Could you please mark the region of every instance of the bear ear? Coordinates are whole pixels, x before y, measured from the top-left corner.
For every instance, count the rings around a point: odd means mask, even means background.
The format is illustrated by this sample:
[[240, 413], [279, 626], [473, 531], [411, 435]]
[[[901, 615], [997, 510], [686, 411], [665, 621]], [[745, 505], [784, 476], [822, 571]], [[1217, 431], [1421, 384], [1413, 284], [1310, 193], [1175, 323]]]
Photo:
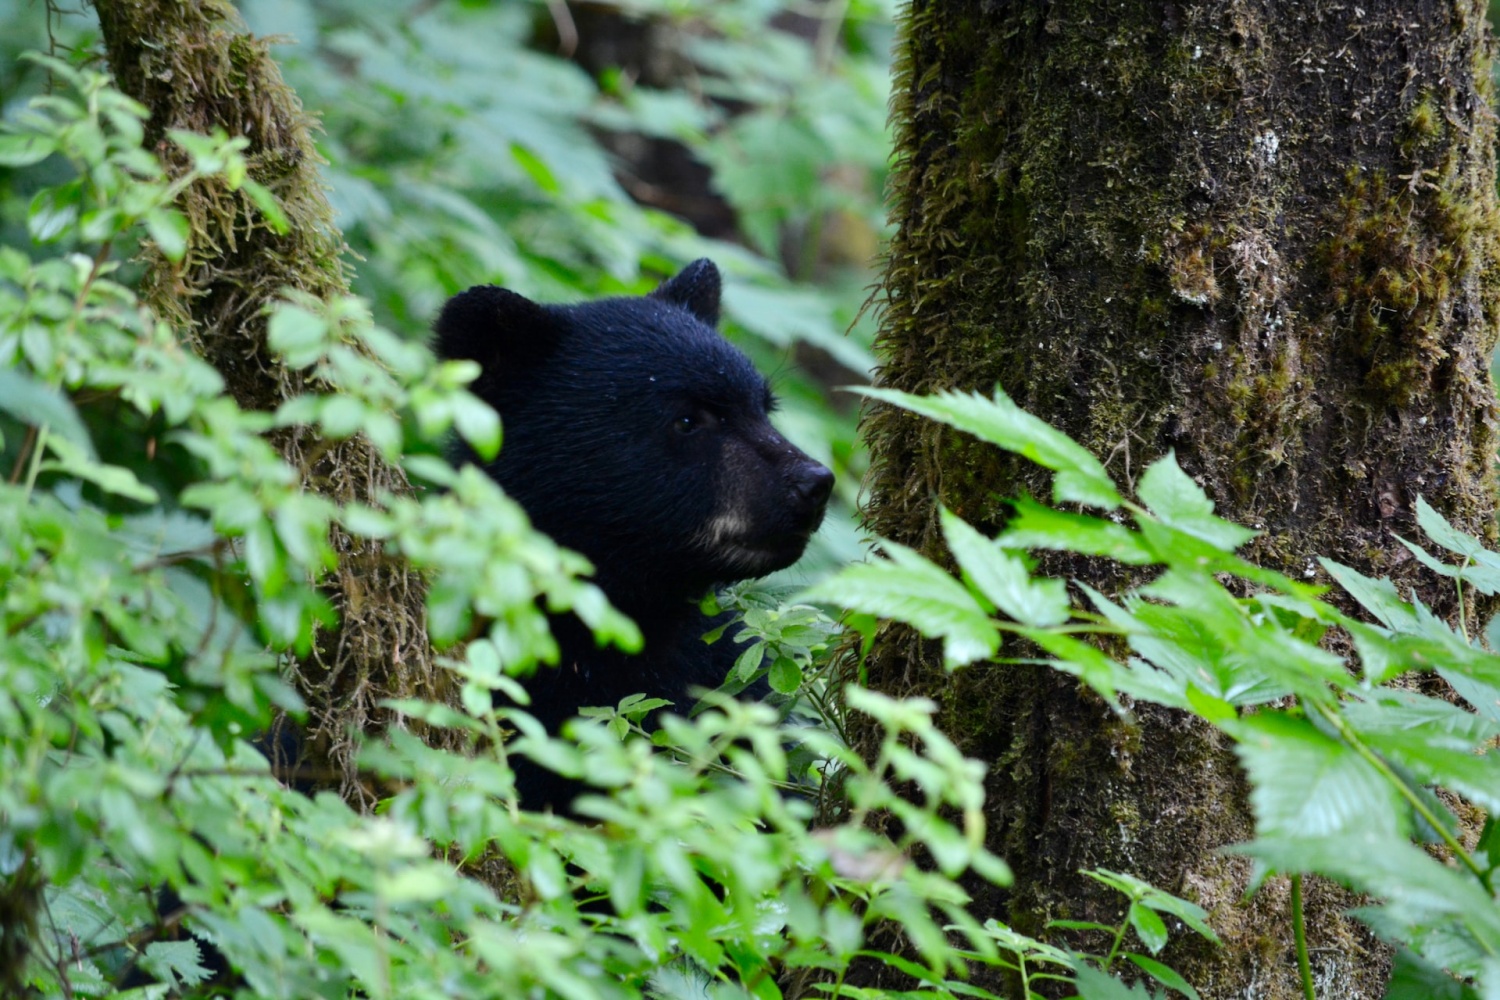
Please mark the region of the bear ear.
[[547, 308], [507, 289], [491, 285], [473, 287], [455, 296], [446, 303], [435, 324], [434, 351], [440, 358], [475, 360], [485, 369], [502, 358], [509, 362], [530, 360], [541, 357], [555, 340], [556, 320]]
[[712, 261], [706, 258], [701, 258], [689, 264], [679, 273], [651, 293], [651, 297], [657, 298], [680, 305], [709, 326], [717, 326], [720, 313], [721, 283], [720, 272]]

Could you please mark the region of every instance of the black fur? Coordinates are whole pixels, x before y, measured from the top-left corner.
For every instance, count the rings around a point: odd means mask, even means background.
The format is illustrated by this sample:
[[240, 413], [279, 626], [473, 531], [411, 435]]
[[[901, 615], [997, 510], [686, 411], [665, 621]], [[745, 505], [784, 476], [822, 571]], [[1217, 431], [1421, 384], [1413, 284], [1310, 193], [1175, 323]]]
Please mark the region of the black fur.
[[[795, 562], [822, 518], [833, 475], [786, 440], [767, 420], [775, 401], [765, 380], [744, 355], [717, 333], [721, 281], [714, 263], [699, 259], [647, 297], [609, 299], [570, 306], [543, 306], [496, 286], [477, 286], [451, 299], [436, 323], [436, 350], [441, 357], [475, 359], [483, 370], [473, 390], [500, 412], [504, 427], [504, 448], [485, 468], [527, 511], [538, 528], [593, 561], [598, 585], [643, 630], [644, 650], [635, 656], [598, 648], [584, 626], [568, 617], [553, 622], [562, 657], [556, 670], [544, 668], [528, 683], [533, 713], [552, 732], [584, 705], [612, 705], [633, 692], [669, 699], [681, 713], [691, 706], [690, 688], [720, 685], [740, 647], [726, 639], [707, 646], [701, 636], [715, 625], [695, 605], [709, 588], [770, 573]], [[577, 790], [557, 779], [529, 772], [519, 775], [527, 807], [560, 806]], [[476, 460], [466, 449], [459, 460]]]

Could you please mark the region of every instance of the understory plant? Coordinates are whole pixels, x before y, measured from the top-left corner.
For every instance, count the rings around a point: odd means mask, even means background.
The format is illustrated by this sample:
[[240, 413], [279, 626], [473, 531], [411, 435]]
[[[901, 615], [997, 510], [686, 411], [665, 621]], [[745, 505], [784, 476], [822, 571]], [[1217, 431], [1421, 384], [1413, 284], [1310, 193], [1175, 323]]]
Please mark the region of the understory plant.
[[[1230, 735], [1248, 779], [1257, 835], [1232, 849], [1255, 859], [1257, 883], [1275, 872], [1290, 876], [1297, 922], [1302, 874], [1327, 876], [1371, 898], [1356, 915], [1399, 950], [1387, 1000], [1500, 996], [1500, 902], [1495, 895], [1500, 853], [1500, 654], [1500, 619], [1491, 620], [1482, 638], [1456, 629], [1390, 583], [1324, 558], [1320, 563], [1364, 615], [1345, 614], [1319, 588], [1252, 564], [1235, 553], [1256, 533], [1214, 516], [1212, 502], [1168, 454], [1149, 466], [1128, 498], [1088, 450], [1019, 407], [998, 388], [992, 397], [952, 392], [925, 397], [872, 388], [867, 395], [959, 429], [1053, 471], [1052, 506], [1020, 498], [1002, 532], [988, 538], [950, 511], [941, 511], [942, 528], [956, 573], [897, 543], [884, 541], [882, 557], [845, 569], [807, 595], [906, 623], [942, 643], [947, 668], [1000, 658], [1017, 639], [1039, 649], [1053, 668], [1074, 675], [1123, 715], [1135, 704], [1154, 703], [1194, 715]], [[1500, 557], [1419, 499], [1414, 514], [1428, 541], [1400, 540], [1429, 571], [1449, 581], [1459, 596], [1500, 593]], [[1115, 562], [1137, 583], [1119, 596], [1033, 572], [1037, 552], [1075, 553]], [[1435, 673], [1463, 702], [1426, 693], [1406, 680]], [[1302, 927], [1295, 927], [1304, 992], [1314, 995]], [[1334, 632], [1352, 652], [1339, 656], [1324, 640]]]
[[[57, 182], [38, 189], [25, 216], [29, 246], [0, 248], [0, 935], [0, 995], [53, 996], [168, 995], [343, 997], [771, 997], [842, 990], [840, 979], [877, 924], [894, 923], [917, 947], [917, 969], [940, 981], [998, 947], [967, 910], [961, 874], [1003, 882], [1005, 865], [984, 849], [979, 762], [964, 759], [932, 723], [933, 705], [851, 690], [839, 711], [863, 714], [886, 736], [876, 760], [861, 760], [829, 728], [783, 725], [772, 708], [723, 699], [690, 719], [669, 715], [653, 734], [638, 733], [639, 703], [618, 706], [551, 737], [523, 709], [516, 673], [551, 667], [545, 612], [573, 609], [604, 640], [631, 647], [639, 634], [586, 579], [587, 563], [532, 530], [523, 511], [477, 468], [453, 469], [434, 455], [451, 428], [486, 456], [501, 443], [496, 415], [463, 388], [475, 372], [377, 328], [358, 299], [282, 301], [266, 326], [271, 359], [306, 375], [306, 392], [267, 412], [236, 404], [217, 373], [133, 293], [128, 257], [144, 238], [177, 260], [189, 224], [174, 207], [181, 185], [211, 180], [254, 201], [268, 226], [283, 226], [274, 199], [247, 179], [242, 139], [170, 133], [192, 168], [172, 182], [142, 144], [146, 111], [95, 73], [45, 59], [58, 84], [0, 135], [0, 167], [46, 166]], [[333, 613], [320, 588], [334, 562], [332, 528], [430, 574], [427, 620], [457, 693], [451, 701], [389, 700], [384, 731], [359, 735], [360, 788], [346, 800], [320, 775], [290, 788], [271, 774], [263, 738], [277, 710], [298, 717], [305, 705], [280, 668], [318, 642]], [[329, 442], [358, 434], [427, 489], [354, 501], [313, 493], [267, 438], [294, 428]], [[790, 693], [807, 687], [830, 627], [806, 609], [746, 608], [755, 631], [741, 664]], [[521, 809], [509, 760], [516, 753], [590, 782], [570, 819]], [[841, 821], [813, 829], [810, 793], [825, 768], [839, 767], [850, 798]], [[898, 808], [913, 821], [897, 839], [875, 833], [864, 818]], [[910, 803], [892, 789], [916, 779], [927, 795]]]

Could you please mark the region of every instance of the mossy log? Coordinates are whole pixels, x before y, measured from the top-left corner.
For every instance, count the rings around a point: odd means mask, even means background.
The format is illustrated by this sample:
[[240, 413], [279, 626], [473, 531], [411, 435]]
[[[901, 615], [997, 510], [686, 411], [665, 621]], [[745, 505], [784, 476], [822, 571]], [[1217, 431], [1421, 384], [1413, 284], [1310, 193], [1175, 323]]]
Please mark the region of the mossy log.
[[[1495, 395], [1489, 369], [1500, 308], [1494, 148], [1485, 6], [1477, 2], [1139, 3], [913, 0], [902, 21], [893, 112], [898, 138], [893, 211], [898, 230], [887, 260], [879, 383], [908, 391], [1003, 388], [1021, 404], [1089, 446], [1126, 487], [1146, 464], [1170, 450], [1227, 517], [1261, 530], [1250, 557], [1309, 581], [1323, 579], [1314, 557], [1328, 556], [1416, 591], [1443, 614], [1458, 614], [1451, 591], [1420, 571], [1395, 536], [1417, 536], [1412, 507], [1420, 495], [1468, 532], [1494, 537]], [[870, 683], [891, 692], [932, 694], [944, 705], [943, 723], [968, 753], [989, 761], [991, 843], [1017, 871], [1013, 890], [980, 892], [974, 909], [1036, 933], [1048, 919], [1117, 921], [1118, 900], [1075, 873], [1096, 865], [1135, 873], [1205, 905], [1227, 943], [1222, 950], [1189, 947], [1166, 955], [1207, 998], [1299, 996], [1284, 881], [1243, 900], [1248, 865], [1218, 850], [1253, 835], [1242, 776], [1224, 739], [1187, 717], [1147, 709], [1127, 724], [1059, 673], [994, 664], [946, 677], [930, 646], [894, 627], [879, 637], [869, 661]], [[863, 426], [874, 455], [866, 519], [875, 532], [943, 558], [938, 502], [985, 529], [1004, 522], [1003, 498], [1046, 490], [1034, 469], [886, 406], [869, 407]], [[1382, 947], [1342, 914], [1350, 899], [1327, 884], [1308, 889], [1313, 970], [1323, 997], [1380, 997], [1388, 965]], [[1049, 570], [1112, 587], [1095, 564], [1049, 565]]]

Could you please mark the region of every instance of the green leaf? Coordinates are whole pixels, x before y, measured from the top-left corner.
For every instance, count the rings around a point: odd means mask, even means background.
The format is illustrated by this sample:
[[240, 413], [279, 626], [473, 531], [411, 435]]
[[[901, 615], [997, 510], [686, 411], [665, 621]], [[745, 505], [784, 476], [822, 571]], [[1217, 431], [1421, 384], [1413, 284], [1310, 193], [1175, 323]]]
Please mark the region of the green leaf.
[[368, 411], [364, 401], [349, 395], [332, 395], [321, 398], [318, 407], [319, 422], [326, 436], [337, 439], [348, 438], [359, 432], [366, 422]]
[[1435, 671], [1453, 687], [1455, 691], [1479, 713], [1494, 722], [1500, 722], [1500, 685], [1490, 682], [1488, 670], [1482, 676], [1474, 676], [1481, 671], [1473, 670], [1474, 664], [1451, 665], [1438, 665]]
[[731, 278], [726, 281], [723, 294], [724, 311], [738, 326], [778, 347], [788, 348], [799, 341], [825, 350], [844, 366], [854, 372], [867, 373], [876, 365], [872, 352], [855, 339], [844, 335], [841, 322], [834, 317], [825, 294], [804, 288], [769, 287]]
[[766, 648], [766, 643], [757, 641], [750, 644], [737, 656], [730, 676], [738, 681], [749, 682], [760, 668]]
[[16, 168], [29, 166], [44, 159], [57, 150], [57, 142], [53, 137], [32, 133], [0, 135], [0, 166]]
[[893, 390], [859, 387], [861, 393], [955, 427], [1055, 471], [1053, 494], [1056, 502], [1077, 502], [1113, 511], [1123, 502], [1102, 464], [1083, 447], [1047, 423], [1021, 409], [997, 386], [993, 400], [978, 395], [947, 391], [924, 397]]
[[202, 964], [202, 957], [197, 940], [189, 939], [180, 941], [155, 941], [147, 945], [141, 957], [141, 966], [151, 975], [164, 982], [178, 980], [188, 987], [207, 981], [214, 974]]
[[1348, 704], [1344, 714], [1349, 723], [1372, 748], [1411, 771], [1426, 784], [1440, 785], [1460, 793], [1492, 814], [1500, 810], [1500, 759], [1494, 752], [1480, 753], [1500, 735], [1500, 725], [1448, 703], [1406, 691], [1374, 691], [1368, 700]]
[[259, 517], [250, 523], [245, 530], [243, 550], [246, 564], [253, 578], [258, 581], [266, 594], [274, 596], [279, 593], [286, 580], [285, 555], [269, 520]]
[[1475, 853], [1478, 860], [1488, 870], [1493, 870], [1500, 867], [1500, 822], [1493, 813], [1486, 820], [1475, 848]]
[[1091, 921], [1069, 920], [1049, 920], [1046, 927], [1069, 930], [1097, 931], [1113, 935], [1116, 930], [1115, 926]]
[[1276, 615], [1255, 615], [1211, 576], [1195, 571], [1173, 569], [1139, 590], [1138, 595], [1151, 600], [1133, 602], [1130, 610], [1139, 629], [1130, 635], [1131, 648], [1184, 683], [1192, 683], [1212, 695], [1236, 705], [1260, 704], [1294, 692], [1313, 701], [1329, 700], [1329, 687], [1352, 687], [1357, 683], [1339, 657], [1285, 629]]
[[1088, 964], [1081, 964], [1077, 969], [1075, 982], [1079, 1000], [1153, 1000], [1151, 991], [1143, 984], [1138, 983], [1131, 987]]
[[1488, 562], [1500, 568], [1500, 558], [1486, 549], [1482, 541], [1457, 529], [1440, 513], [1431, 506], [1422, 496], [1418, 496], [1415, 507], [1417, 523], [1433, 542], [1448, 551], [1480, 563]]
[[1037, 627], [1048, 627], [1066, 622], [1071, 616], [1070, 603], [1064, 581], [1054, 579], [1032, 580], [1023, 559], [1002, 549], [944, 507], [940, 513], [942, 526], [950, 551], [970, 581], [982, 595], [1017, 622]]
[[1139, 903], [1132, 903], [1128, 911], [1128, 920], [1142, 942], [1153, 954], [1157, 954], [1166, 946], [1169, 937], [1167, 929], [1159, 915]]
[[27, 214], [27, 227], [34, 240], [43, 244], [55, 241], [78, 223], [83, 190], [81, 181], [74, 181], [54, 187], [41, 189], [29, 202]]
[[455, 426], [459, 433], [484, 461], [492, 460], [498, 453], [501, 446], [501, 424], [498, 414], [489, 404], [467, 392], [454, 393], [451, 401]]
[[1355, 570], [1329, 559], [1320, 558], [1319, 563], [1339, 584], [1347, 592], [1385, 627], [1397, 631], [1415, 632], [1417, 627], [1415, 616], [1412, 606], [1402, 600], [1390, 580], [1366, 577]]
[[1480, 540], [1453, 527], [1451, 523], [1419, 496], [1416, 503], [1416, 513], [1418, 524], [1433, 542], [1450, 552], [1463, 557], [1463, 565], [1452, 566], [1439, 561], [1415, 544], [1397, 536], [1398, 540], [1423, 564], [1441, 575], [1462, 579], [1486, 595], [1500, 594], [1500, 556], [1486, 549]]
[[1171, 451], [1148, 467], [1138, 483], [1137, 494], [1161, 522], [1204, 541], [1226, 552], [1231, 552], [1256, 536], [1255, 532], [1213, 515], [1214, 505], [1201, 488], [1181, 470]]
[[850, 566], [798, 596], [797, 600], [819, 600], [911, 624], [927, 637], [944, 639], [944, 666], [950, 670], [982, 658], [993, 656], [999, 646], [999, 633], [972, 595], [947, 572], [912, 550], [888, 541], [881, 543], [886, 559]]
[[1355, 829], [1330, 837], [1265, 837], [1234, 847], [1234, 851], [1257, 859], [1264, 865], [1283, 872], [1307, 871], [1318, 873], [1380, 900], [1378, 912], [1385, 921], [1412, 929], [1444, 926], [1447, 932], [1441, 936], [1448, 951], [1443, 964], [1472, 963], [1476, 966], [1484, 956], [1500, 953], [1500, 908], [1478, 880], [1439, 861], [1402, 838], [1382, 833], [1374, 828]]
[[1379, 772], [1352, 749], [1315, 728], [1310, 722], [1274, 710], [1243, 718], [1230, 732], [1240, 741], [1235, 748], [1252, 781], [1251, 801], [1260, 837], [1328, 837], [1358, 831], [1388, 835], [1407, 834], [1406, 811], [1398, 792]]
[[1481, 1000], [1479, 994], [1438, 966], [1428, 962], [1404, 947], [1396, 953], [1392, 966], [1391, 976], [1383, 1000]]
[[326, 347], [328, 324], [326, 318], [300, 306], [283, 302], [277, 304], [268, 322], [267, 335], [269, 346], [282, 356], [289, 367], [302, 368], [312, 364], [321, 358]]
[[[1079, 677], [1119, 712], [1118, 692], [1122, 690], [1133, 692], [1135, 685], [1131, 670], [1110, 658], [1096, 646], [1063, 633], [1022, 628], [1018, 632], [1058, 659], [1051, 666]], [[1165, 705], [1172, 702], [1160, 701]]]
[[1083, 871], [1086, 876], [1113, 887], [1128, 896], [1131, 900], [1158, 912], [1169, 913], [1178, 918], [1206, 940], [1218, 944], [1220, 940], [1207, 922], [1207, 911], [1198, 905], [1169, 893], [1135, 876], [1100, 868]]
[[23, 424], [48, 427], [49, 435], [60, 436], [72, 444], [85, 460], [98, 460], [91, 437], [72, 402], [63, 392], [40, 381], [16, 368], [0, 367], [0, 408]]
[[154, 489], [140, 482], [134, 473], [127, 468], [99, 463], [89, 457], [88, 452], [65, 437], [49, 437], [47, 447], [57, 456], [57, 460], [43, 461], [38, 467], [44, 471], [57, 471], [91, 482], [109, 493], [142, 503], [156, 503], [160, 498]]
[[116, 536], [152, 559], [191, 552], [206, 553], [217, 541], [218, 535], [206, 520], [180, 509], [169, 509], [157, 507], [138, 515], [122, 518]]
[[801, 667], [793, 660], [787, 657], [778, 657], [774, 662], [768, 674], [768, 680], [772, 688], [780, 694], [794, 694], [803, 684], [803, 673]]
[[163, 207], [154, 210], [147, 214], [144, 220], [147, 230], [164, 256], [173, 261], [180, 261], [185, 254], [190, 233], [188, 221], [180, 212], [168, 207]]
[[1040, 549], [1071, 552], [1104, 557], [1129, 565], [1147, 565], [1156, 561], [1155, 555], [1136, 532], [1125, 526], [1107, 519], [1056, 510], [1025, 498], [1012, 501], [1015, 516], [1009, 519], [997, 540], [1003, 547], [1013, 549]]
[[519, 143], [512, 143], [510, 149], [511, 155], [542, 192], [551, 195], [559, 195], [562, 189], [556, 175], [545, 161], [530, 149]]
[[241, 180], [241, 187], [264, 216], [272, 231], [279, 235], [289, 232], [289, 223], [276, 197], [268, 188], [249, 178]]
[[1194, 1000], [1200, 1000], [1199, 994], [1179, 973], [1157, 960], [1137, 953], [1125, 952], [1123, 957], [1139, 967], [1154, 979], [1166, 986]]

